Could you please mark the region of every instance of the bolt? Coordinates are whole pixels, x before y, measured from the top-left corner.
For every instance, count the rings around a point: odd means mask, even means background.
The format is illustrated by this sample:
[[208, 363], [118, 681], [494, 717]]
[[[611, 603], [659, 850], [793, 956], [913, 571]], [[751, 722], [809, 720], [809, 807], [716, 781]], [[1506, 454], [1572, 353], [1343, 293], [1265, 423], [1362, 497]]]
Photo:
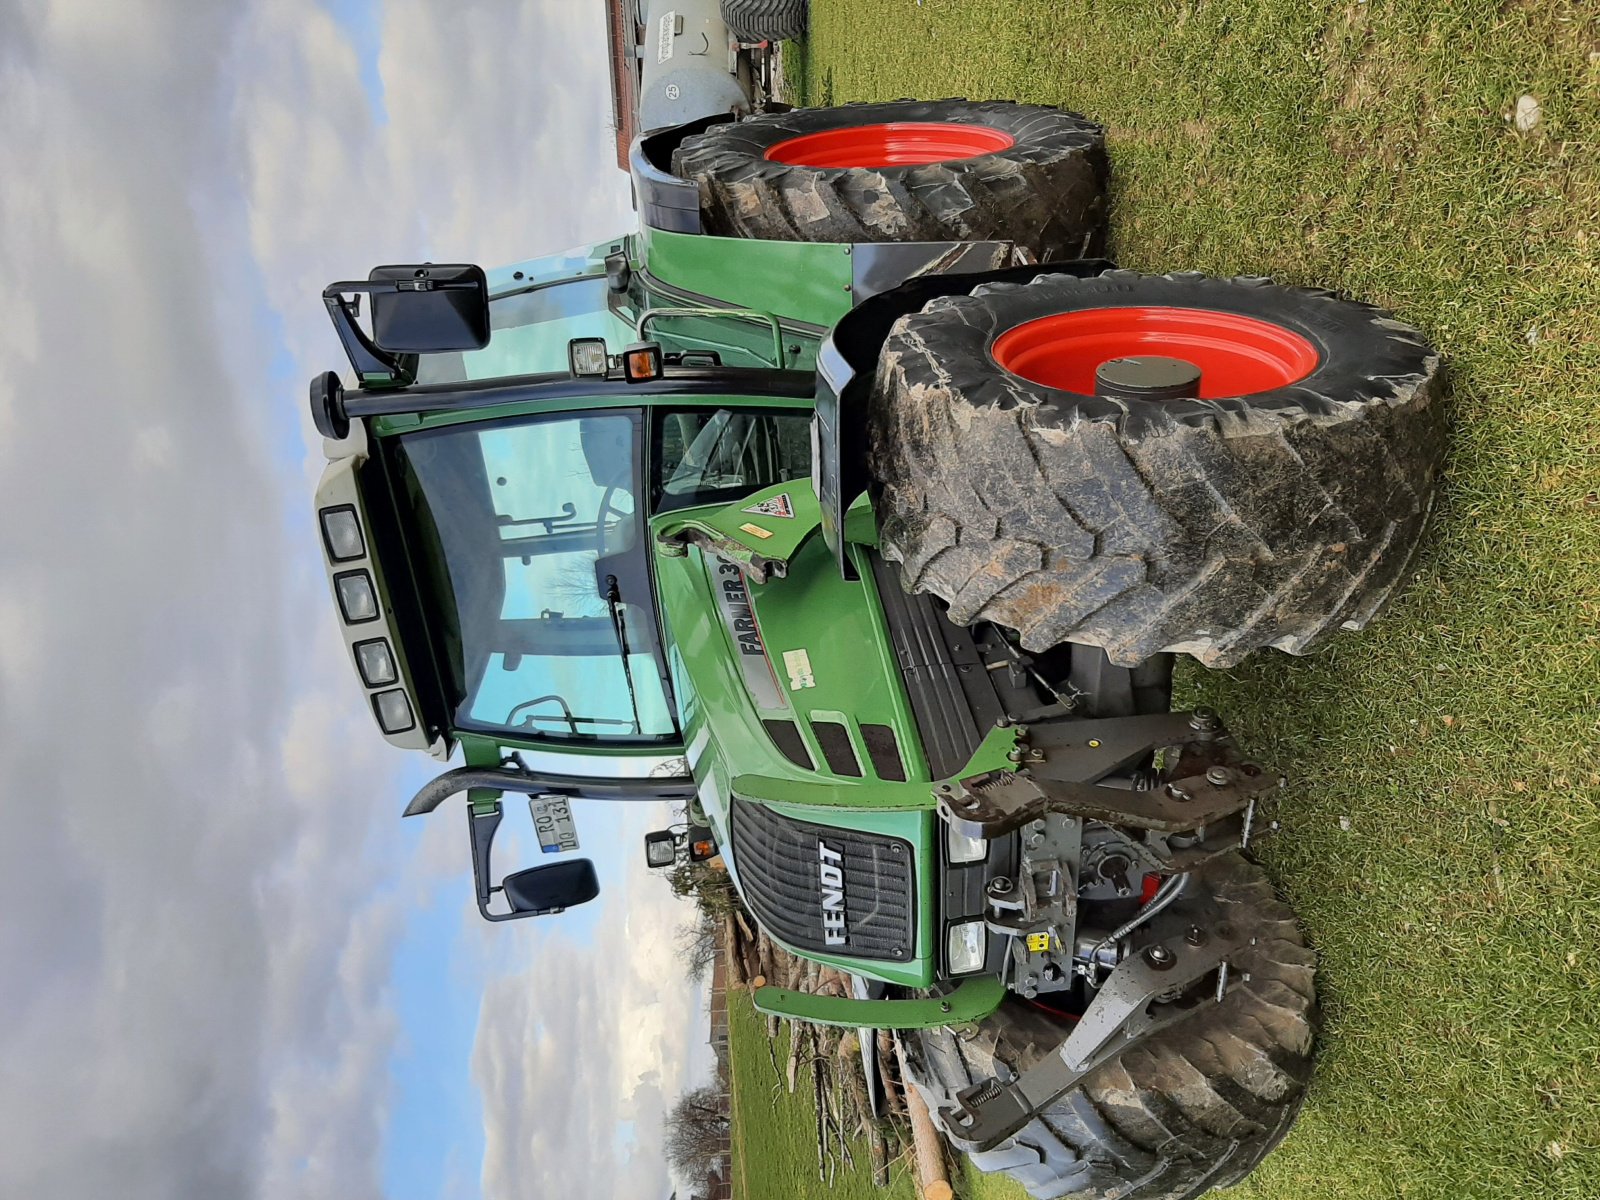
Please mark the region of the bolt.
[[952, 1005], [947, 1001], [941, 1001], [939, 1006], [942, 1013], [950, 1013], [952, 1010]]
[[1031, 831], [1041, 833], [1045, 831], [1046, 827], [1046, 822], [1042, 819], [1037, 819], [1029, 823], [1029, 828]]
[[1189, 927], [1185, 934], [1185, 939], [1191, 946], [1202, 946], [1207, 940], [1207, 935], [1203, 929], [1196, 925]]
[[1043, 845], [1044, 838], [1042, 834], [1035, 833], [1029, 835], [1026, 840], [1027, 847], [1030, 849], [1036, 849]]
[[1174, 964], [1176, 960], [1172, 952], [1164, 945], [1158, 943], [1147, 948], [1144, 953], [1144, 957], [1148, 965], [1155, 970], [1163, 970], [1170, 969]]
[[988, 891], [994, 895], [1007, 895], [1013, 890], [1013, 882], [1008, 877], [998, 877], [990, 882], [988, 886]]
[[1204, 707], [1196, 707], [1191, 716], [1190, 727], [1197, 731], [1204, 731], [1215, 730], [1219, 724], [1217, 715], [1214, 710]]
[[1091, 748], [1099, 748], [1102, 744], [1099, 739], [1089, 739], [1087, 745]]
[[1007, 757], [1008, 761], [1015, 763], [1019, 763], [1024, 759], [1023, 751], [1019, 748], [1015, 748], [1008, 752]]
[[1232, 779], [1232, 773], [1226, 768], [1218, 766], [1208, 769], [1205, 777], [1208, 782], [1219, 787], [1228, 784]]
[[1003, 729], [1010, 727], [1011, 721], [1008, 716], [1001, 716], [996, 723], [996, 727]]
[[1021, 990], [1023, 995], [1027, 998], [1031, 999], [1037, 995], [1038, 991], [1038, 978], [1030, 974], [1023, 979], [1021, 983]]
[[903, 847], [897, 843], [891, 843], [890, 848], [891, 854], [896, 855], [903, 853]]
[[1172, 784], [1168, 784], [1165, 789], [1168, 795], [1178, 802], [1188, 802], [1191, 798], [1190, 793]]
[[1028, 760], [1036, 762], [1042, 762], [1045, 758], [1045, 753], [1042, 749], [1036, 748], [1028, 750]]

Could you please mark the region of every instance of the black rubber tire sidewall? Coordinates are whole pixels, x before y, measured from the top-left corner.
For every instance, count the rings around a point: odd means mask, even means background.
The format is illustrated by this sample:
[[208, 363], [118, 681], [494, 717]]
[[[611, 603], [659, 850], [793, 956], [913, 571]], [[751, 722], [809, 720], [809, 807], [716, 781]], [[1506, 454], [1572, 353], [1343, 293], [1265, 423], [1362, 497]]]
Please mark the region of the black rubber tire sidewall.
[[745, 42], [778, 41], [803, 38], [807, 32], [809, 13], [808, 0], [721, 0], [720, 9], [722, 18], [735, 38]]
[[[979, 1169], [1006, 1173], [1025, 1185], [1035, 1197], [1070, 1196], [1083, 1200], [1184, 1200], [1241, 1180], [1283, 1138], [1302, 1105], [1311, 1073], [1318, 1014], [1314, 985], [1315, 959], [1260, 866], [1232, 853], [1199, 872], [1210, 894], [1225, 896], [1229, 923], [1258, 941], [1236, 956], [1235, 970], [1250, 975], [1223, 1000], [1152, 1036], [1096, 1070], [1052, 1104], [1008, 1145], [972, 1157]], [[903, 1035], [910, 1074], [935, 1116], [957, 1091], [992, 1074], [996, 1048], [1021, 1069], [1064, 1039], [1070, 1027], [1013, 998], [978, 1026], [975, 1037], [944, 1028]]]
[[[1014, 241], [1043, 261], [1097, 253], [1104, 245], [1107, 168], [1103, 128], [1080, 115], [1048, 106], [953, 99], [936, 101], [907, 100], [768, 113], [716, 126], [684, 140], [673, 155], [673, 173], [698, 184], [702, 220], [707, 232], [722, 236], [817, 242]], [[779, 143], [817, 133], [863, 126], [909, 122], [969, 124], [1006, 132], [1015, 140], [1011, 146], [991, 153], [941, 162], [875, 167], [813, 167], [782, 163], [765, 157]]]
[[[1116, 270], [1091, 279], [1049, 274], [1029, 283], [980, 285], [970, 296], [941, 298], [897, 323], [884, 347], [868, 417], [883, 551], [903, 564], [907, 587], [943, 597], [958, 622], [989, 620], [1015, 630], [1030, 651], [1072, 641], [1100, 647], [1119, 665], [1133, 666], [1162, 651], [1190, 653], [1209, 666], [1229, 667], [1261, 646], [1305, 654], [1338, 628], [1363, 628], [1397, 590], [1421, 539], [1444, 452], [1443, 371], [1421, 334], [1378, 309], [1317, 289], [1286, 287], [1256, 277], [1150, 276]], [[1206, 308], [1266, 320], [1301, 334], [1317, 347], [1321, 361], [1304, 380], [1253, 395], [1212, 400], [1149, 401], [1086, 396], [1041, 386], [1004, 370], [992, 356], [995, 337], [1031, 319], [1090, 308], [1165, 305]]]

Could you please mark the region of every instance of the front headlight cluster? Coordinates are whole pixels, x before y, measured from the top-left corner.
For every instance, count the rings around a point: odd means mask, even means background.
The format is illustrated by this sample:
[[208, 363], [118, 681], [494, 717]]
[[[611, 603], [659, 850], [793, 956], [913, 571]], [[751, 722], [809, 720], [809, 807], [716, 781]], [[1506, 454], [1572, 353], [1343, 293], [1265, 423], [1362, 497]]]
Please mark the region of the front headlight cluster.
[[[416, 727], [416, 717], [404, 688], [393, 686], [400, 682], [398, 663], [387, 638], [375, 637], [353, 643], [352, 650], [360, 679], [369, 690], [374, 716], [384, 734], [402, 734]], [[363, 529], [354, 507], [347, 504], [320, 509], [318, 516], [327, 558], [336, 567], [365, 561], [367, 553]], [[358, 626], [378, 621], [383, 614], [371, 572], [364, 566], [333, 573], [333, 587], [341, 617], [347, 626]]]

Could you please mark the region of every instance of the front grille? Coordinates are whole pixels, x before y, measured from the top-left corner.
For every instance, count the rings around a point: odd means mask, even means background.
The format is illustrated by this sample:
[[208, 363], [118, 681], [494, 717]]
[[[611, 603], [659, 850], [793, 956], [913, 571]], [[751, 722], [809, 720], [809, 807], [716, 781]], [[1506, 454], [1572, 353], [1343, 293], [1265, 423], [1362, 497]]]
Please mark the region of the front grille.
[[[824, 826], [788, 819], [761, 804], [735, 799], [730, 811], [730, 840], [742, 895], [755, 917], [773, 936], [800, 950], [824, 955], [904, 962], [913, 958], [915, 925], [912, 849], [907, 841], [886, 836]], [[844, 944], [829, 944], [824, 891], [842, 892]], [[824, 867], [833, 864], [838, 854], [842, 887], [824, 888]]]

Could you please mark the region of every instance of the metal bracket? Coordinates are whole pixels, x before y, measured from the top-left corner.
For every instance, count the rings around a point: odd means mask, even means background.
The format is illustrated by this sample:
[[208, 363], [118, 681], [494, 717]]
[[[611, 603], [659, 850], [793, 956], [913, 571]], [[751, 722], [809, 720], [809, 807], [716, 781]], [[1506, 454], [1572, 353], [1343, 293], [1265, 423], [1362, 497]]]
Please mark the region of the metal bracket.
[[[1117, 966], [1059, 1049], [1008, 1081], [986, 1079], [956, 1094], [954, 1105], [941, 1107], [939, 1114], [943, 1130], [958, 1149], [970, 1153], [991, 1150], [1021, 1129], [1037, 1113], [1067, 1091], [1083, 1077], [1136, 1042], [1219, 1002], [1236, 983], [1225, 970], [1228, 957], [1244, 945], [1227, 924], [1213, 926], [1198, 945], [1187, 939], [1176, 924], [1168, 922], [1166, 940], [1152, 942]], [[1176, 995], [1214, 972], [1219, 973], [1219, 986], [1182, 999]]]
[[[1170, 713], [1100, 719], [1049, 721], [1018, 730], [1017, 746], [1011, 755], [1018, 769], [981, 772], [941, 786], [937, 798], [941, 815], [963, 834], [992, 839], [1051, 812], [1164, 834], [1179, 834], [1214, 823], [1246, 809], [1257, 796], [1280, 785], [1281, 780], [1258, 765], [1240, 760], [1214, 714], [1201, 710], [1194, 713]], [[1101, 783], [1107, 776], [1131, 769], [1159, 749], [1182, 747], [1176, 762], [1168, 768], [1169, 781], [1145, 792]]]

